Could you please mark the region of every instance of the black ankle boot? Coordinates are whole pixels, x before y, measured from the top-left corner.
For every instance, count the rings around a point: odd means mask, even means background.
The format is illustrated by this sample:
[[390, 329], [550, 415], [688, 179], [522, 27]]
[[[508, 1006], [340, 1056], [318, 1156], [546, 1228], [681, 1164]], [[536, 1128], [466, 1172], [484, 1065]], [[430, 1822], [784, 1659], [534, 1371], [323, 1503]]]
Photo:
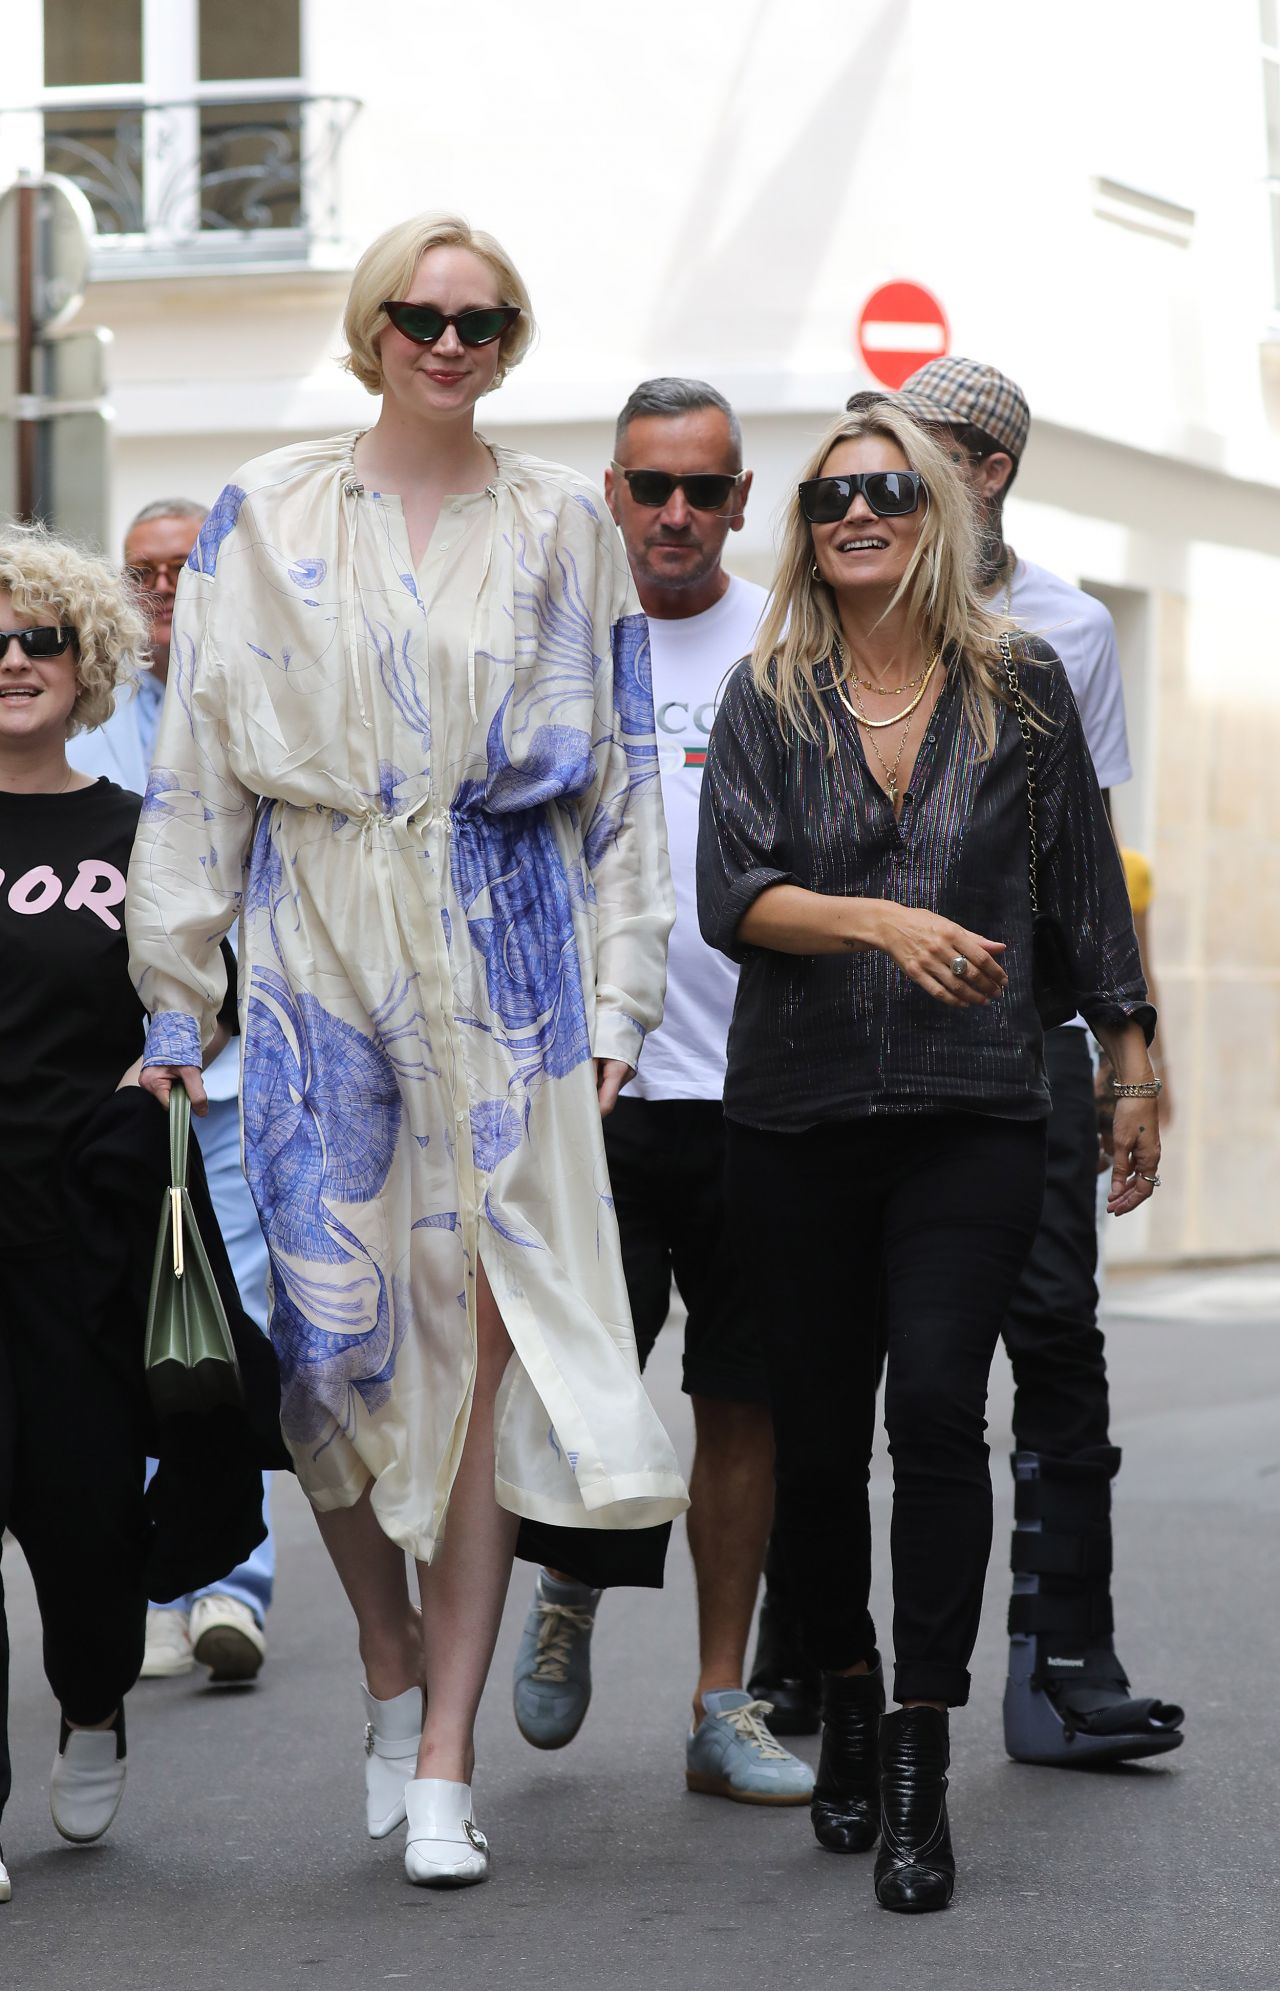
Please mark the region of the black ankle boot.
[[915, 1705], [884, 1716], [880, 1729], [882, 1840], [875, 1867], [875, 1891], [881, 1906], [899, 1913], [927, 1912], [947, 1908], [953, 1893], [955, 1870], [946, 1804], [949, 1733], [947, 1713], [933, 1708]]
[[767, 1719], [770, 1730], [777, 1735], [800, 1735], [816, 1733], [819, 1727], [820, 1672], [805, 1656], [799, 1627], [791, 1613], [768, 1586], [760, 1610], [758, 1640], [747, 1690], [758, 1699], [770, 1702], [773, 1711]]
[[873, 1670], [863, 1675], [822, 1674], [822, 1741], [819, 1766], [811, 1806], [811, 1819], [817, 1841], [824, 1847], [838, 1853], [862, 1853], [872, 1848], [880, 1832], [879, 1730], [885, 1704], [882, 1668], [877, 1654]]

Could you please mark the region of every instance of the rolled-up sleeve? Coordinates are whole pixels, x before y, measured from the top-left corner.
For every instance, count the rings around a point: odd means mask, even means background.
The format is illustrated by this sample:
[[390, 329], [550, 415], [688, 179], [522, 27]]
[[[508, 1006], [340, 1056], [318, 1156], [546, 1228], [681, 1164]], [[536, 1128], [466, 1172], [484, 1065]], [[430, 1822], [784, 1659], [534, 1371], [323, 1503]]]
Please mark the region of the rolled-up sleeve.
[[1116, 1028], [1137, 1020], [1151, 1042], [1157, 1014], [1149, 1002], [1121, 859], [1106, 812], [1074, 697], [1061, 667], [1054, 657], [1048, 671], [1029, 674], [1028, 688], [1044, 712], [1048, 729], [1036, 733], [1038, 875], [1041, 909], [1057, 916], [1067, 943], [1079, 1011], [1092, 1026]]
[[756, 689], [748, 660], [734, 670], [711, 730], [701, 795], [697, 864], [698, 922], [705, 942], [739, 962], [753, 951], [737, 938], [741, 920], [761, 893], [774, 884], [799, 882], [792, 870], [780, 736], [772, 708]]
[[216, 643], [218, 600], [214, 575], [188, 564], [177, 592], [167, 688], [152, 767], [130, 862], [126, 911], [132, 977], [151, 1018], [143, 1063], [199, 1065], [234, 982], [234, 957], [220, 946], [239, 915], [257, 798], [242, 785], [231, 765], [223, 670]]

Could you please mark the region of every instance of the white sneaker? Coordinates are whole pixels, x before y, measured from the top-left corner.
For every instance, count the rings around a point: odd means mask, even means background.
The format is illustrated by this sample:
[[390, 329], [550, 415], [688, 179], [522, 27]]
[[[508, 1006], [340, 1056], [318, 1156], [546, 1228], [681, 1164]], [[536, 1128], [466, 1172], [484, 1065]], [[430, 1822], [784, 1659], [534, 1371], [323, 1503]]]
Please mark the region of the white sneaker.
[[147, 1612], [145, 1648], [140, 1679], [174, 1677], [190, 1672], [194, 1665], [187, 1612], [183, 1609], [150, 1607]]
[[405, 1855], [405, 1874], [414, 1885], [441, 1887], [465, 1886], [488, 1880], [490, 1860], [487, 1838], [474, 1826], [470, 1785], [435, 1779], [413, 1779], [405, 1787], [408, 1833]]
[[104, 1834], [116, 1815], [123, 1793], [127, 1768], [124, 1713], [121, 1707], [110, 1730], [71, 1729], [64, 1716], [50, 1783], [50, 1810], [56, 1828], [65, 1839], [78, 1844], [92, 1843]]
[[265, 1657], [265, 1636], [248, 1607], [238, 1600], [221, 1594], [198, 1597], [191, 1611], [190, 1636], [195, 1661], [210, 1668], [213, 1682], [249, 1682], [256, 1678]]
[[2, 1860], [0, 1860], [0, 1904], [8, 1902], [12, 1899], [12, 1888], [8, 1872]]
[[405, 1787], [415, 1774], [418, 1748], [423, 1724], [423, 1695], [417, 1686], [389, 1700], [378, 1700], [362, 1683], [361, 1692], [366, 1711], [365, 1744], [366, 1815], [369, 1836], [378, 1839], [386, 1836], [406, 1820]]

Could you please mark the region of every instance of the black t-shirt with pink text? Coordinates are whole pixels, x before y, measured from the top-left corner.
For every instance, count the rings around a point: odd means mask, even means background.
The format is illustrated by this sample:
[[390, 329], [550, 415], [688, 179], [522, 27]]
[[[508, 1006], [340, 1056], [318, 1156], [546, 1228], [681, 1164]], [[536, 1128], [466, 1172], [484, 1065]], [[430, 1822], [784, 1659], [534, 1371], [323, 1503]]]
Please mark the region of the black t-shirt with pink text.
[[0, 1251], [56, 1238], [66, 1227], [58, 1183], [68, 1139], [111, 1092], [144, 1046], [145, 1013], [129, 976], [124, 904], [129, 859], [141, 808], [141, 797], [101, 778], [90, 787], [59, 795], [0, 793]]

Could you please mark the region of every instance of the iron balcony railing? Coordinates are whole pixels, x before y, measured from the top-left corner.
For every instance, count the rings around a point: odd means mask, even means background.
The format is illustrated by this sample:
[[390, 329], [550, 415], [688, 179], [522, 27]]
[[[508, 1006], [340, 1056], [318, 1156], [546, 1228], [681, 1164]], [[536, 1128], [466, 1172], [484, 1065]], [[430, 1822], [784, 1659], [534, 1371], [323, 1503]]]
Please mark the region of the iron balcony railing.
[[89, 88], [53, 92], [38, 109], [6, 115], [39, 120], [44, 170], [74, 181], [87, 196], [96, 217], [95, 276], [166, 267], [307, 262], [316, 249], [340, 240], [340, 158], [344, 139], [361, 106], [357, 98], [309, 95], [300, 85], [283, 82], [205, 85], [198, 96], [179, 101], [152, 101], [142, 90]]

